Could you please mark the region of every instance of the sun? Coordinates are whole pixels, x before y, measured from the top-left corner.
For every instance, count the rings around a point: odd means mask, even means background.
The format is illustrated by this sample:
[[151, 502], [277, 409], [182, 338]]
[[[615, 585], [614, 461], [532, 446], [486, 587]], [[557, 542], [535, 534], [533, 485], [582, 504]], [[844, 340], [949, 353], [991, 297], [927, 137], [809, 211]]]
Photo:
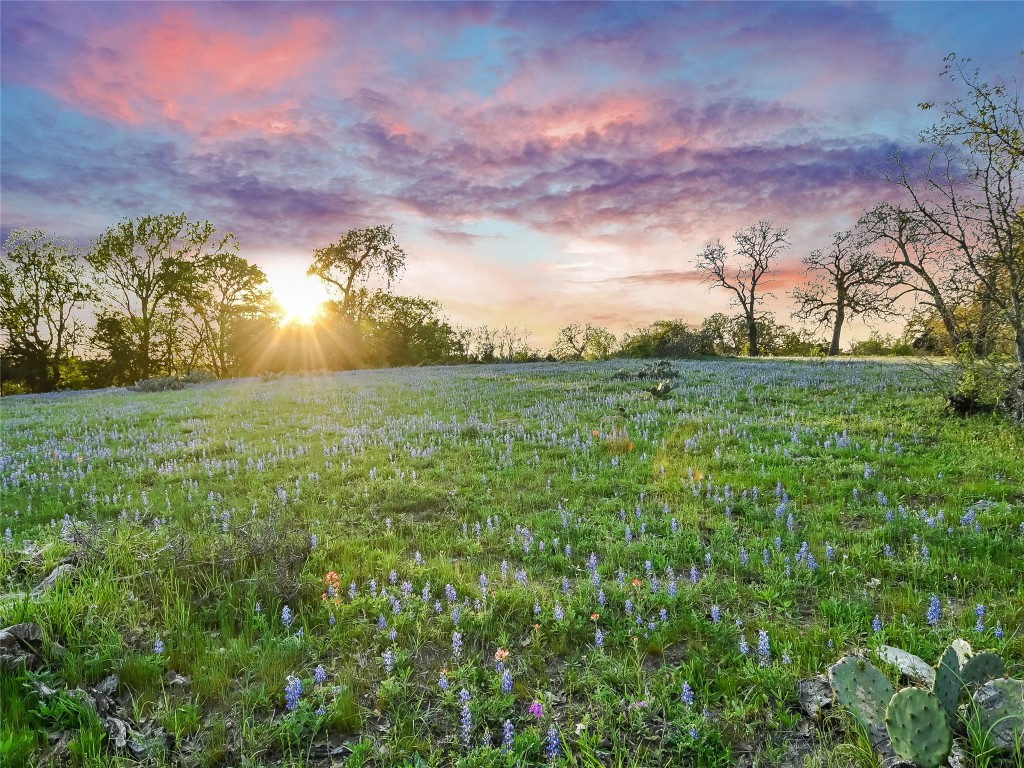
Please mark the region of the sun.
[[316, 321], [328, 296], [322, 280], [306, 275], [303, 268], [283, 264], [265, 269], [273, 296], [282, 311], [282, 325], [293, 324], [309, 325]]

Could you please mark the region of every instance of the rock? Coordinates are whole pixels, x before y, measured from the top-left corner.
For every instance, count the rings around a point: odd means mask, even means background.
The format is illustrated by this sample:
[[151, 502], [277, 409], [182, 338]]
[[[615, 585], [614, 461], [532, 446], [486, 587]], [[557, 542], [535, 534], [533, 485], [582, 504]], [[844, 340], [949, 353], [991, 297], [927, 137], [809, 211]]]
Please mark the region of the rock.
[[71, 575], [75, 572], [76, 568], [72, 564], [65, 563], [57, 566], [42, 582], [31, 591], [31, 597], [38, 597], [44, 594], [55, 586], [58, 581]]
[[933, 684], [935, 677], [935, 670], [929, 664], [919, 657], [897, 647], [884, 645], [877, 652], [878, 657], [884, 662], [893, 666], [906, 678], [914, 682], [923, 683], [929, 686]]
[[42, 631], [38, 625], [31, 623], [23, 623], [8, 627], [0, 631], [0, 669], [16, 670], [26, 666], [32, 669], [41, 663], [42, 639]]
[[118, 749], [122, 749], [127, 745], [129, 732], [127, 725], [124, 721], [116, 717], [106, 717], [103, 722], [109, 741]]
[[950, 755], [947, 760], [949, 768], [968, 768], [969, 764], [966, 755], [965, 751], [960, 741], [954, 740]]
[[111, 674], [99, 683], [94, 689], [95, 692], [106, 696], [112, 696], [116, 691], [120, 684], [120, 679], [118, 674]]
[[975, 692], [973, 700], [980, 714], [992, 745], [1000, 751], [1008, 752], [1015, 749], [1017, 744], [1024, 742], [1024, 680], [1003, 678], [988, 681]]
[[833, 692], [826, 675], [821, 675], [814, 678], [799, 681], [798, 688], [799, 703], [802, 711], [815, 721], [820, 722], [822, 718], [822, 712], [833, 704]]
[[789, 747], [778, 763], [778, 768], [804, 768], [813, 760], [816, 755], [816, 744], [814, 740], [807, 738], [800, 738], [790, 743]]
[[950, 643], [957, 655], [959, 666], [962, 668], [965, 662], [975, 654], [969, 642], [961, 638], [959, 638]]

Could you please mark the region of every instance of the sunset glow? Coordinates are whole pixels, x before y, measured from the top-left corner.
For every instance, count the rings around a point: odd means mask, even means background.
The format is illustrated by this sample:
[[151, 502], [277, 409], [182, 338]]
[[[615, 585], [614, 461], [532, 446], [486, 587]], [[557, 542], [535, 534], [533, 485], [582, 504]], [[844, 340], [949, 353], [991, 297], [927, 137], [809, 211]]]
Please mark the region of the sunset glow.
[[265, 268], [272, 293], [282, 312], [282, 325], [294, 324], [307, 325], [312, 323], [317, 319], [328, 296], [323, 283], [317, 279], [307, 276], [303, 269], [288, 266], [274, 265]]
[[[691, 266], [703, 244], [766, 217], [789, 227], [792, 239], [766, 308], [788, 320], [787, 292], [801, 279], [799, 260], [891, 192], [878, 170], [894, 149], [919, 158], [918, 133], [934, 119], [916, 105], [947, 99], [953, 90], [939, 74], [948, 53], [970, 58], [985, 72], [1020, 78], [1024, 4], [995, 2], [845, 3], [180, 3], [5, 3], [2, 24], [2, 229], [42, 227], [87, 243], [122, 217], [181, 210], [237, 234], [244, 256], [267, 268], [277, 252], [291, 253], [300, 276], [314, 252], [350, 228], [390, 224], [410, 258], [396, 292], [438, 299], [459, 322], [527, 325], [543, 347], [563, 324], [591, 321], [617, 332], [667, 316], [694, 321], [729, 308], [727, 293], [707, 290]], [[320, 300], [309, 280], [273, 277], [290, 321], [308, 321]], [[851, 337], [867, 333], [854, 322]]]

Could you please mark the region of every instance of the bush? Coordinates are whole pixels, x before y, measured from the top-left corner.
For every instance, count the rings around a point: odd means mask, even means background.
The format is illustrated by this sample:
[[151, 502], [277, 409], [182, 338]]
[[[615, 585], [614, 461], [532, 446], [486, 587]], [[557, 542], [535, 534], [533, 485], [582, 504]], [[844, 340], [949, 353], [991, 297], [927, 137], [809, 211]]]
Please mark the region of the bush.
[[132, 391], [147, 393], [156, 392], [181, 390], [187, 387], [189, 383], [181, 377], [173, 376], [166, 377], [157, 377], [138, 381], [133, 386], [128, 388]]

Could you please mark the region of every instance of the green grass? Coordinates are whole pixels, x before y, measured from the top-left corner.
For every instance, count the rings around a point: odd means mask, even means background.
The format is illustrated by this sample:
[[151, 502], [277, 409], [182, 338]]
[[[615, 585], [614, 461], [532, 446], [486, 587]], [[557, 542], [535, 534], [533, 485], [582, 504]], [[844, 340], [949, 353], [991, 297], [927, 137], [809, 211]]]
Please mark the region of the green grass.
[[[164, 393], [107, 392], [3, 399], [1, 529], [11, 528], [12, 542], [0, 548], [0, 622], [38, 622], [48, 645], [43, 668], [1, 677], [0, 760], [10, 765], [133, 765], [129, 753], [112, 749], [96, 716], [66, 695], [40, 696], [34, 681], [64, 692], [119, 674], [118, 707], [158, 765], [528, 765], [545, 763], [545, 738], [554, 725], [563, 766], [730, 766], [744, 753], [770, 765], [786, 753], [798, 729], [797, 680], [826, 670], [844, 651], [891, 642], [931, 660], [956, 636], [1001, 653], [1015, 676], [1024, 668], [1024, 596], [1019, 563], [1024, 562], [1024, 433], [998, 417], [950, 418], [911, 365], [894, 362], [704, 361], [685, 363], [672, 399], [653, 401], [639, 384], [610, 380], [618, 364], [493, 366], [401, 370], [224, 382]], [[869, 765], [860, 737], [836, 728], [819, 733], [817, 765]], [[76, 572], [39, 599], [23, 596], [65, 560]], [[304, 683], [298, 710], [284, 707], [288, 676]], [[514, 688], [504, 694], [494, 658], [503, 647]], [[934, 627], [925, 618], [931, 595], [941, 597], [944, 616]], [[460, 731], [462, 689], [469, 693], [470, 731]], [[517, 734], [510, 754], [500, 748], [506, 720]], [[771, 640], [766, 664], [758, 658], [758, 632]], [[985, 631], [975, 632], [976, 605], [986, 605]], [[978, 734], [979, 764], [996, 765]], [[325, 596], [329, 571], [338, 574], [339, 593]], [[693, 706], [679, 700], [684, 681], [695, 691]], [[979, 500], [975, 526], [960, 518]], [[456, 593], [458, 625], [444, 587]], [[540, 719], [527, 711], [534, 700], [545, 707]], [[461, 632], [461, 654], [453, 656], [454, 631]]]

